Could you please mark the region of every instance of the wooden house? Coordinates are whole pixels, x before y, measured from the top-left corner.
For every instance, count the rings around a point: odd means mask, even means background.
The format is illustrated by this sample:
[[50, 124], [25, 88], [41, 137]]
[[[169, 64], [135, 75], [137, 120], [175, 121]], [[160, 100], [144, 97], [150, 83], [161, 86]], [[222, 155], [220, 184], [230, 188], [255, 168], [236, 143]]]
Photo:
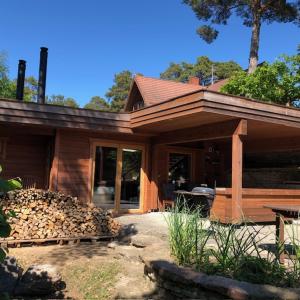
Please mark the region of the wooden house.
[[79, 197], [82, 202], [89, 203], [112, 209], [119, 213], [145, 213], [152, 210], [163, 208], [164, 202], [169, 200], [164, 188], [167, 184], [173, 184], [180, 188], [187, 188], [188, 184], [198, 185], [205, 184], [216, 189], [216, 195], [210, 215], [226, 223], [243, 217], [258, 222], [274, 221], [274, 215], [262, 206], [269, 204], [300, 204], [300, 110], [293, 108], [223, 94], [217, 91], [220, 85], [207, 87], [201, 87], [195, 79], [188, 83], [180, 83], [140, 76], [135, 76], [124, 112], [120, 113], [113, 113], [33, 103], [4, 99], [0, 100], [0, 163], [3, 168], [3, 176], [9, 178], [18, 176], [22, 178], [25, 186], [62, 191]]

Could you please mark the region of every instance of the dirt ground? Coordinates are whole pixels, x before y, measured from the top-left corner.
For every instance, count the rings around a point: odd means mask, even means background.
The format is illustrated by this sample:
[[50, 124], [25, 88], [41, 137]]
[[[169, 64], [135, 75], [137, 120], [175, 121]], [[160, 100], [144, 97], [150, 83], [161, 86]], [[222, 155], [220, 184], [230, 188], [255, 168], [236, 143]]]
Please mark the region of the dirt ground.
[[[121, 241], [105, 242], [100, 242], [95, 244], [87, 243], [82, 243], [79, 245], [66, 245], [62, 246], [56, 245], [38, 246], [15, 248], [11, 248], [9, 254], [15, 256], [24, 269], [32, 264], [51, 264], [56, 266], [62, 275], [67, 287], [65, 293], [66, 297], [77, 299], [131, 299], [135, 298], [142, 299], [147, 299], [156, 292], [153, 284], [144, 277], [144, 268], [143, 259], [169, 259], [169, 251], [167, 237], [167, 225], [163, 214], [159, 213], [141, 215], [128, 215], [117, 218], [124, 226], [123, 234]], [[99, 276], [97, 270], [101, 270], [103, 277], [96, 279], [99, 281], [103, 280], [103, 289], [91, 286], [95, 280], [94, 276]], [[130, 240], [135, 246], [129, 244]]]
[[[152, 259], [169, 259], [168, 230], [165, 217], [168, 213], [151, 213], [140, 215], [125, 215], [117, 218], [123, 226], [121, 238], [117, 241], [109, 242], [100, 242], [96, 244], [86, 243], [82, 243], [79, 245], [68, 245], [62, 246], [56, 245], [27, 247], [10, 249], [10, 255], [14, 255], [24, 268], [34, 263], [39, 263], [43, 264], [48, 263], [55, 265], [62, 274], [67, 287], [66, 292], [66, 296], [74, 299], [85, 299], [89, 300], [104, 299], [150, 299], [155, 293], [155, 286], [144, 277], [144, 267], [143, 260]], [[268, 237], [263, 243], [274, 245], [275, 241], [275, 225], [261, 227], [261, 235]], [[286, 231], [290, 231], [289, 226], [286, 226]], [[299, 232], [298, 233], [300, 238], [300, 225], [298, 225]], [[260, 229], [258, 225], [255, 230]]]

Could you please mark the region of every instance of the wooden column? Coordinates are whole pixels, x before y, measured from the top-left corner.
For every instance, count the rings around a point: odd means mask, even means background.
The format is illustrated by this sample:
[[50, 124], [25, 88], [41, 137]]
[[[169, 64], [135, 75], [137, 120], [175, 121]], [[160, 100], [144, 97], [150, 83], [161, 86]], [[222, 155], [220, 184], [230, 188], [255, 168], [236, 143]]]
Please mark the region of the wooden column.
[[241, 220], [242, 216], [242, 183], [243, 161], [243, 142], [242, 137], [247, 134], [247, 120], [241, 120], [238, 125], [232, 137], [232, 190], [231, 213], [231, 218], [232, 222], [237, 223]]
[[158, 160], [158, 146], [156, 145], [152, 145], [151, 150], [152, 150], [151, 153], [152, 156], [151, 161], [151, 182], [150, 186], [151, 192], [151, 197], [152, 209], [157, 209], [159, 208], [158, 197], [159, 197], [158, 192], [158, 164], [157, 166]]
[[53, 191], [57, 191], [58, 189], [58, 184], [59, 166], [59, 161], [60, 143], [60, 134], [59, 130], [56, 130], [54, 146], [54, 156], [53, 158], [51, 167], [50, 172], [49, 185], [49, 189]]

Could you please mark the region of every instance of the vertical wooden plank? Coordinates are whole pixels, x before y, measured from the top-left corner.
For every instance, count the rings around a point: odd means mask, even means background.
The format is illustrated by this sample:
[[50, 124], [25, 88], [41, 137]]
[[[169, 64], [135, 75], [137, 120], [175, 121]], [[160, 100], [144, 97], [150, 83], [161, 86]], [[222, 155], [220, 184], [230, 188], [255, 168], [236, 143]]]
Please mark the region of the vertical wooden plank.
[[247, 134], [247, 121], [241, 120], [238, 125], [237, 128], [232, 137], [232, 191], [231, 216], [232, 222], [240, 222], [243, 214], [242, 209], [242, 184], [243, 162], [243, 145], [242, 136]]
[[88, 202], [89, 203], [93, 203], [94, 184], [95, 163], [96, 146], [91, 140], [89, 140], [90, 150], [89, 167], [89, 169], [88, 192], [89, 195], [87, 200]]
[[51, 169], [51, 156], [52, 144], [52, 140], [49, 139], [47, 142], [46, 149], [45, 166], [44, 189], [49, 189], [50, 173]]
[[158, 152], [158, 146], [154, 145], [152, 145], [152, 149], [151, 154], [152, 154], [151, 165], [151, 187], [150, 185], [151, 193], [151, 198], [152, 208], [158, 209], [159, 208], [158, 201], [159, 196], [158, 193]]
[[120, 211], [121, 190], [122, 169], [122, 148], [120, 147], [118, 147], [117, 152], [117, 167], [115, 185], [115, 209], [118, 214]]
[[151, 159], [150, 150], [151, 146], [148, 144], [144, 147], [143, 154], [143, 159], [141, 171], [141, 189], [141, 193], [140, 202], [141, 200], [140, 207], [142, 211], [142, 212], [146, 212], [150, 210], [152, 207], [151, 186]]
[[49, 187], [49, 189], [53, 191], [57, 191], [58, 189], [58, 185], [59, 167], [59, 162], [60, 144], [60, 132], [57, 128], [55, 136], [54, 151], [54, 155], [50, 172]]
[[236, 134], [235, 133], [232, 137], [232, 215], [231, 217], [234, 222], [238, 222], [242, 216], [242, 202], [241, 204], [242, 198], [242, 162], [243, 144], [240, 136]]

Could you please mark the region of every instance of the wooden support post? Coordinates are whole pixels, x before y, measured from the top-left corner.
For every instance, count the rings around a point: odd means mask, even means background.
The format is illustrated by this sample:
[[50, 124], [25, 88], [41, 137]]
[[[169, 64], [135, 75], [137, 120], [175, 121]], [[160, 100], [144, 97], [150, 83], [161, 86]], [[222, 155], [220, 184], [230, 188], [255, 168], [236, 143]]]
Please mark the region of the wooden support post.
[[151, 167], [151, 182], [150, 186], [151, 190], [151, 203], [152, 209], [159, 209], [158, 192], [158, 165], [157, 167], [158, 159], [158, 147], [157, 145], [153, 146], [152, 144], [151, 154], [152, 152]]
[[232, 222], [237, 223], [241, 221], [242, 215], [242, 183], [243, 161], [243, 145], [242, 136], [247, 135], [247, 120], [241, 120], [238, 125], [232, 137], [232, 193], [231, 214], [231, 218]]

